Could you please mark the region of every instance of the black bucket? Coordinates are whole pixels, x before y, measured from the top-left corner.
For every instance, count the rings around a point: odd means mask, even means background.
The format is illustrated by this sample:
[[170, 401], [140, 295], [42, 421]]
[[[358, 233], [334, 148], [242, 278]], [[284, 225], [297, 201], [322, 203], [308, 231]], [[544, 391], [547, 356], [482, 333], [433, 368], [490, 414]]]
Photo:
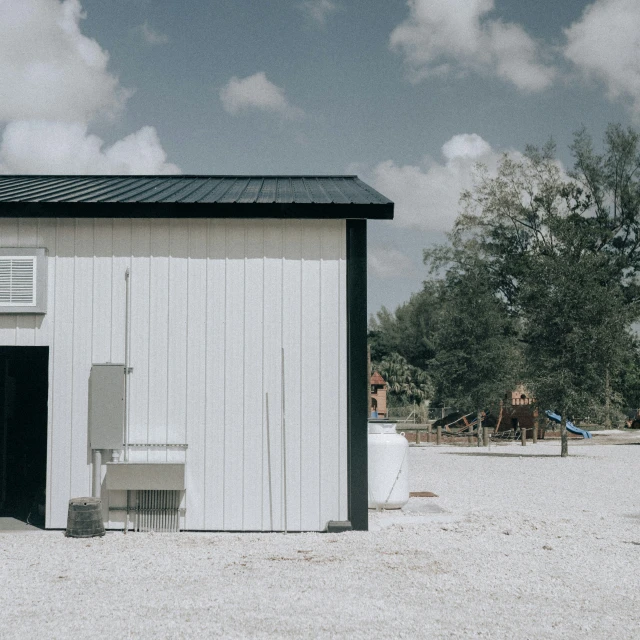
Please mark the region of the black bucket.
[[101, 500], [98, 498], [86, 497], [84, 498], [73, 498], [69, 502], [67, 528], [65, 535], [69, 537], [82, 538], [101, 536], [105, 535], [105, 531], [103, 522]]

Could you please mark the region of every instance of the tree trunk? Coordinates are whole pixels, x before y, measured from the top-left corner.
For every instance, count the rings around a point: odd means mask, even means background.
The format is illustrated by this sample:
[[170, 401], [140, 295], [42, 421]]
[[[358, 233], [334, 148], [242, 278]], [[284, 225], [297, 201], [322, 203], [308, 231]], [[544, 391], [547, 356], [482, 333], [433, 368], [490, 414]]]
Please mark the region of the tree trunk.
[[611, 429], [612, 424], [611, 417], [611, 408], [610, 404], [611, 390], [610, 384], [609, 367], [606, 368], [605, 381], [605, 429]]
[[480, 447], [484, 445], [483, 431], [482, 418], [482, 414], [480, 409], [478, 409], [477, 414], [477, 446]]
[[564, 410], [561, 419], [561, 457], [568, 457], [568, 441], [566, 424], [567, 420], [567, 414], [566, 410]]

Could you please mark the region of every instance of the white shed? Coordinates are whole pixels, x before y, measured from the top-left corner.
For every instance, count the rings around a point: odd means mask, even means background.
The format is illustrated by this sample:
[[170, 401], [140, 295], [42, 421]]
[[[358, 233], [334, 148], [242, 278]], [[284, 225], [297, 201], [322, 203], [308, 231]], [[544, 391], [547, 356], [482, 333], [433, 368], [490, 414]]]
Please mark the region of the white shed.
[[47, 528], [65, 528], [69, 498], [100, 494], [106, 527], [113, 528], [226, 531], [323, 530], [328, 526], [367, 529], [366, 220], [393, 218], [393, 203], [354, 176], [0, 176], [0, 514], [37, 520], [39, 512]]

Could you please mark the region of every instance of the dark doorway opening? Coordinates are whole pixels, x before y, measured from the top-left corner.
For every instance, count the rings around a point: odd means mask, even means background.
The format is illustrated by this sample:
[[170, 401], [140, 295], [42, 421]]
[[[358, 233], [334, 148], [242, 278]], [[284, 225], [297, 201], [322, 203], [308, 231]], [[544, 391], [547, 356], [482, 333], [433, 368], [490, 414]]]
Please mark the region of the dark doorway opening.
[[44, 527], [45, 521], [47, 447], [48, 363], [49, 347], [14, 347], [0, 346], [0, 517], [11, 517], [36, 526]]

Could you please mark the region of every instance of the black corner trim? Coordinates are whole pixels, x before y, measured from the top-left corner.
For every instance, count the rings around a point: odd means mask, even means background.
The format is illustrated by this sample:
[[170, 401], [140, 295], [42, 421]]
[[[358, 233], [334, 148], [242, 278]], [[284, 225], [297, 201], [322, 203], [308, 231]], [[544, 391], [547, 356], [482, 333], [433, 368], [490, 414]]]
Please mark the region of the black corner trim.
[[347, 246], [347, 404], [348, 478], [348, 510], [349, 518], [354, 530], [368, 530], [368, 487], [367, 442], [368, 431], [367, 414], [367, 231], [366, 220], [348, 220], [346, 224]]

